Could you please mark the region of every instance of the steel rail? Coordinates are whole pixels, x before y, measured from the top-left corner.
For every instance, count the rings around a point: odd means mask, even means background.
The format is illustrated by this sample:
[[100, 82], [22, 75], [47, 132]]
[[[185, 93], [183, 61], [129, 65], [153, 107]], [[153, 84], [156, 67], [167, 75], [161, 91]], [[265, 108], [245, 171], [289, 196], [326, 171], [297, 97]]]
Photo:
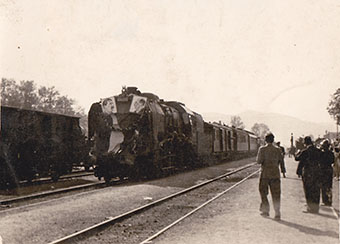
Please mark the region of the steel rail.
[[99, 182], [95, 183], [91, 183], [78, 186], [76, 186], [65, 188], [54, 190], [44, 192], [40, 193], [32, 194], [24, 196], [8, 199], [0, 201], [0, 206], [3, 205], [7, 205], [19, 202], [48, 196], [57, 194], [64, 193], [77, 190], [85, 189], [93, 187], [97, 187], [100, 186], [105, 185], [105, 182]]
[[[51, 177], [41, 177], [43, 178], [39, 178], [33, 179], [30, 183], [28, 180], [24, 180], [19, 182], [19, 185], [24, 185], [22, 186], [29, 185], [34, 185], [46, 183], [50, 182], [54, 182], [53, 181]], [[74, 178], [84, 177], [87, 176], [94, 175], [94, 173], [92, 172], [84, 172], [78, 173], [80, 172], [75, 172], [67, 175], [63, 175], [59, 177], [58, 181], [63, 180]]]
[[245, 169], [251, 167], [257, 163], [252, 163], [245, 166], [237, 168], [233, 171], [229, 172], [214, 178], [195, 185], [175, 193], [157, 200], [122, 214], [115, 217], [108, 217], [106, 220], [87, 228], [74, 233], [49, 243], [47, 244], [57, 244], [74, 243], [76, 240], [85, 238], [87, 236], [94, 234], [103, 229], [107, 227], [125, 219], [143, 211], [155, 206], [167, 201], [173, 198], [181, 195], [208, 184], [236, 173]]
[[140, 243], [140, 244], [144, 244], [151, 243], [152, 239], [153, 240], [168, 230], [180, 222], [193, 214], [204, 207], [205, 206], [217, 199], [229, 191], [245, 181], [249, 178], [258, 173], [259, 173], [260, 170], [257, 170], [240, 181], [236, 183], [230, 187], [220, 193], [219, 193], [214, 197], [207, 201], [202, 204], [185, 215], [175, 221], [158, 232]]
[[76, 172], [72, 173], [68, 175], [64, 175], [60, 176], [59, 180], [60, 179], [64, 179], [75, 178], [89, 176], [94, 175], [94, 172]]

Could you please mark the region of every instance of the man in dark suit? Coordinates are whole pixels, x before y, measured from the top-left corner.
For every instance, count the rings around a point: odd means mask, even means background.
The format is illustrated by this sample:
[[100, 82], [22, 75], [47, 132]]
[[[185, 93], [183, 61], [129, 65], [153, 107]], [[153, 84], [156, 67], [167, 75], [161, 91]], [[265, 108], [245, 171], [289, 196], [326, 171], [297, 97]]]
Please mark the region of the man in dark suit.
[[274, 136], [271, 132], [265, 136], [266, 145], [259, 148], [257, 159], [257, 163], [261, 164], [261, 172], [259, 184], [259, 190], [261, 198], [261, 202], [260, 209], [262, 216], [269, 216], [269, 203], [267, 198], [268, 192], [268, 188], [270, 188], [271, 193], [273, 201], [273, 205], [275, 212], [275, 219], [279, 220], [281, 216], [280, 211], [280, 196], [281, 192], [280, 179], [280, 167], [282, 172], [284, 175], [286, 171], [281, 151], [281, 149], [273, 144], [274, 140]]
[[321, 157], [320, 161], [321, 177], [320, 176], [321, 184], [321, 188], [322, 202], [327, 206], [331, 206], [332, 204], [332, 190], [333, 172], [333, 168], [332, 166], [334, 162], [334, 155], [332, 151], [330, 149], [330, 144], [328, 140], [324, 140], [321, 145]]
[[320, 161], [321, 151], [313, 145], [311, 137], [307, 136], [304, 139], [304, 143], [306, 148], [302, 150], [297, 152], [295, 156], [295, 160], [299, 162], [297, 172], [298, 175], [302, 177], [303, 184], [307, 206], [307, 212], [314, 213], [318, 213], [319, 209], [320, 195]]
[[285, 148], [279, 144], [281, 143], [279, 142], [276, 143], [279, 148], [281, 149], [283, 157], [285, 156]]

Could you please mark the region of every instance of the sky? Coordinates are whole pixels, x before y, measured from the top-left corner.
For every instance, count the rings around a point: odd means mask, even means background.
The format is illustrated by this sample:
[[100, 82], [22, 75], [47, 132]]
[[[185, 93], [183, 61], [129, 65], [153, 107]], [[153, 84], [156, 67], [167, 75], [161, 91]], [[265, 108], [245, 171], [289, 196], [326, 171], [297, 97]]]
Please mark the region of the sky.
[[0, 73], [2, 77], [17, 80], [34, 80], [36, 84], [44, 86], [55, 86], [63, 95], [67, 95], [88, 111], [91, 104], [102, 98], [119, 94], [123, 86], [136, 86], [143, 92], [151, 92], [166, 100], [181, 101], [192, 110], [201, 113], [213, 112], [228, 114], [235, 114], [248, 110], [279, 113], [314, 122], [333, 122], [326, 109], [331, 96], [340, 86], [340, 2], [336, 0], [317, 1], [313, 0], [223, 0], [100, 0], [0, 0]]

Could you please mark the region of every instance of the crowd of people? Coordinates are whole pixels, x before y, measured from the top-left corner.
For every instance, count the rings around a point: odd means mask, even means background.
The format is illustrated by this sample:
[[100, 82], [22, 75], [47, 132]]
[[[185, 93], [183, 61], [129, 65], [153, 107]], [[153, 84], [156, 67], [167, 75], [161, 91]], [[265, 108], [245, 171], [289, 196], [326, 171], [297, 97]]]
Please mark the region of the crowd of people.
[[[339, 144], [331, 144], [328, 140], [324, 140], [319, 146], [315, 146], [310, 136], [306, 136], [303, 141], [305, 148], [296, 152], [294, 156], [298, 163], [296, 173], [302, 179], [305, 196], [307, 204], [307, 208], [305, 212], [312, 213], [318, 213], [320, 202], [320, 195], [323, 204], [326, 206], [332, 206], [332, 190], [333, 176], [339, 181], [340, 169], [340, 159]], [[267, 197], [270, 189], [273, 201], [273, 205], [275, 212], [275, 219], [279, 220], [281, 216], [280, 211], [280, 195], [281, 193], [280, 170], [284, 178], [286, 172], [284, 159], [285, 151], [279, 142], [274, 143], [274, 135], [270, 133], [265, 136], [266, 145], [259, 148], [257, 159], [257, 163], [261, 164], [261, 172], [259, 184], [259, 190], [261, 198], [261, 203], [260, 207], [261, 215], [265, 216], [269, 216], [269, 203]]]
[[314, 145], [311, 137], [307, 136], [304, 139], [304, 144], [306, 148], [297, 152], [294, 159], [299, 162], [296, 173], [300, 177], [302, 178], [303, 184], [307, 205], [307, 212], [318, 213], [320, 201], [320, 193], [321, 195], [322, 203], [327, 206], [332, 206], [332, 189], [333, 175], [339, 179], [339, 151], [336, 147], [332, 147], [328, 140], [324, 140], [320, 145], [320, 148]]

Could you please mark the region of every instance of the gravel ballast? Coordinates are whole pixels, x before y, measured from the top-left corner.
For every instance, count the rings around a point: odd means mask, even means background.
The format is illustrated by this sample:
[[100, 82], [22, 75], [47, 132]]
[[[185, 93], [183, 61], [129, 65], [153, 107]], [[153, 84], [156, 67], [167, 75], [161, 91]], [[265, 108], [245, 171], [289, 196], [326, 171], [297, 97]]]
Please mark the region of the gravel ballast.
[[254, 161], [254, 158], [251, 158], [218, 165], [189, 172], [182, 173], [165, 178], [144, 182], [140, 182], [110, 187], [106, 188], [65, 197], [47, 202], [21, 208], [14, 211], [0, 212], [0, 235], [5, 243], [47, 243], [95, 224], [104, 220], [109, 217], [115, 216], [170, 194], [204, 180], [212, 178], [234, 168], [236, 168]]

